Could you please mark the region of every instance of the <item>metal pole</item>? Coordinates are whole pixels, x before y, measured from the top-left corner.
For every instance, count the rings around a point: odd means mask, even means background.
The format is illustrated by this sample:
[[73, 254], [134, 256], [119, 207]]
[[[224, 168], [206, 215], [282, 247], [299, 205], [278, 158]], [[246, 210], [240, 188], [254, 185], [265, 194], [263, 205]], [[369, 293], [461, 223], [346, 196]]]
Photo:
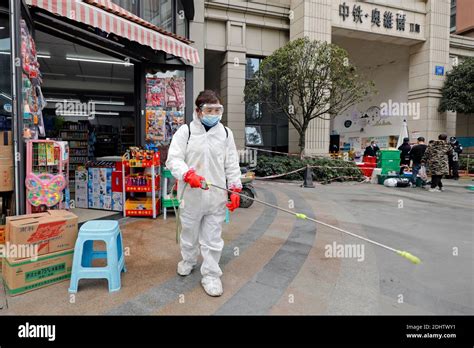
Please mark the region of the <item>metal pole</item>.
[[467, 177], [469, 177], [470, 171], [469, 173], [469, 168], [470, 156], [471, 155], [467, 154], [467, 160], [466, 167], [467, 173]]
[[20, 22], [21, 16], [21, 2], [16, 0], [9, 0], [10, 27], [11, 65], [11, 85], [13, 109], [12, 110], [12, 123], [14, 150], [15, 194], [15, 215], [24, 214], [24, 200], [25, 196], [24, 187], [21, 183], [24, 182], [24, 162], [21, 157], [24, 152], [24, 146], [22, 134], [22, 84], [21, 46]]

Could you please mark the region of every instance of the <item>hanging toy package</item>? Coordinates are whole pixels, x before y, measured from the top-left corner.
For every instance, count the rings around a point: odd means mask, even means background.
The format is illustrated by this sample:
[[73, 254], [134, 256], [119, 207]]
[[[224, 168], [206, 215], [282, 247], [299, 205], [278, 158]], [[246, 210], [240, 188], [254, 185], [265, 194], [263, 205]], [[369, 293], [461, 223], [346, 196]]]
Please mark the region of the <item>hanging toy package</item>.
[[25, 140], [34, 139], [38, 139], [38, 136], [45, 136], [45, 132], [42, 111], [46, 105], [41, 89], [42, 80], [38, 61], [35, 43], [30, 33], [26, 23], [23, 19], [20, 24], [21, 32], [21, 40], [22, 68], [22, 86], [23, 108], [23, 136]]

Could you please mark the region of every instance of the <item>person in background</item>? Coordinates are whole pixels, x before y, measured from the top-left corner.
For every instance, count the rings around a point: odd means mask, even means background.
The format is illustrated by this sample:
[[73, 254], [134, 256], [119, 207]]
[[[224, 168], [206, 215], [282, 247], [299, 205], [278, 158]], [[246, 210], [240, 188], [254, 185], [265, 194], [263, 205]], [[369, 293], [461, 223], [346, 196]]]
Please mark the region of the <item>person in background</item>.
[[422, 165], [428, 162], [430, 169], [432, 178], [431, 179], [431, 185], [430, 192], [438, 192], [443, 191], [442, 177], [449, 173], [448, 161], [448, 157], [452, 154], [453, 150], [452, 146], [447, 143], [447, 134], [440, 134], [437, 141], [434, 141], [433, 145], [428, 146], [423, 156], [421, 161]]
[[418, 137], [417, 140], [417, 144], [413, 146], [409, 154], [410, 160], [410, 165], [412, 169], [412, 175], [411, 179], [412, 187], [416, 187], [416, 181], [418, 173], [421, 167], [421, 162], [424, 154], [427, 148], [427, 146], [425, 143], [425, 138], [423, 137]]
[[380, 150], [375, 140], [372, 140], [370, 145], [366, 147], [365, 151], [363, 156], [370, 156], [375, 157], [377, 156], [377, 152]]
[[399, 148], [397, 149], [401, 151], [400, 156], [400, 175], [403, 174], [404, 168], [410, 165], [410, 156], [409, 154], [411, 150], [411, 146], [409, 143], [409, 138], [404, 138], [403, 140], [403, 144], [398, 147]]
[[462, 145], [459, 142], [456, 138], [457, 137], [450, 137], [450, 144], [453, 148], [453, 152], [451, 156], [449, 156], [449, 175], [451, 179], [458, 180], [459, 178], [459, 155], [462, 153], [463, 149]]
[[[429, 161], [428, 161], [424, 164], [426, 171], [427, 175], [431, 175], [429, 165]], [[434, 144], [435, 140], [431, 140], [428, 142], [428, 146], [432, 146]], [[428, 185], [431, 185], [431, 181], [429, 181], [424, 184]]]

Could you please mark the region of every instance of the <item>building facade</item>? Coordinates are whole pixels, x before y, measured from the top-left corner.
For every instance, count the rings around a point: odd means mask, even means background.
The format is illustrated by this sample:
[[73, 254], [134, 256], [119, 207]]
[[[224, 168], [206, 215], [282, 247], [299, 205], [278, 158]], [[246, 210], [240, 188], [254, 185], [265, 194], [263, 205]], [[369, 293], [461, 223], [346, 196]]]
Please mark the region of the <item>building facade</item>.
[[[251, 78], [260, 61], [290, 40], [306, 36], [313, 39], [335, 43], [348, 51], [351, 62], [357, 66], [365, 77], [375, 82], [377, 93], [366, 100], [349, 108], [330, 121], [320, 119], [312, 121], [306, 135], [306, 154], [327, 154], [331, 138], [343, 149], [361, 150], [370, 139], [376, 138], [382, 146], [393, 146], [400, 132], [403, 121], [407, 120], [411, 141], [421, 136], [434, 140], [440, 132], [456, 135], [458, 116], [454, 113], [439, 113], [437, 110], [446, 73], [463, 58], [474, 54], [474, 40], [469, 37], [450, 33], [452, 4], [450, 0], [294, 0], [216, 1], [195, 0], [195, 19], [189, 25], [190, 38], [203, 58], [198, 66], [194, 68], [194, 92], [207, 88], [220, 91], [225, 109], [224, 122], [234, 130], [237, 145], [241, 148], [247, 145], [262, 146], [269, 149], [298, 152], [298, 134], [285, 119], [266, 110], [265, 105], [245, 105], [243, 99], [246, 80]], [[458, 20], [456, 27], [465, 32], [469, 26], [465, 16]], [[457, 6], [469, 6], [470, 0], [458, 0]]]

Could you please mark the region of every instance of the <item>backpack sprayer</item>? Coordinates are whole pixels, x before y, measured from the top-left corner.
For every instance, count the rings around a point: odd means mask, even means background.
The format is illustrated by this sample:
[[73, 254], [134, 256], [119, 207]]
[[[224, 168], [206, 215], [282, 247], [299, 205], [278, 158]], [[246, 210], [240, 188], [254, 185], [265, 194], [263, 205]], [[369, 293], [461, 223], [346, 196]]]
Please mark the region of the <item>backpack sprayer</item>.
[[[212, 187], [245, 197], [259, 203], [290, 214], [304, 220], [308, 220], [313, 222], [338, 231], [343, 233], [365, 241], [395, 253], [407, 259], [415, 264], [419, 264], [421, 261], [419, 258], [406, 251], [401, 251], [383, 244], [353, 233], [331, 225], [315, 219], [308, 217], [304, 214], [291, 211], [269, 203], [262, 201], [258, 199], [243, 195], [237, 192], [232, 191], [226, 188], [221, 187], [211, 183], [203, 181], [201, 188], [206, 190]], [[179, 235], [177, 232], [177, 242]]]

